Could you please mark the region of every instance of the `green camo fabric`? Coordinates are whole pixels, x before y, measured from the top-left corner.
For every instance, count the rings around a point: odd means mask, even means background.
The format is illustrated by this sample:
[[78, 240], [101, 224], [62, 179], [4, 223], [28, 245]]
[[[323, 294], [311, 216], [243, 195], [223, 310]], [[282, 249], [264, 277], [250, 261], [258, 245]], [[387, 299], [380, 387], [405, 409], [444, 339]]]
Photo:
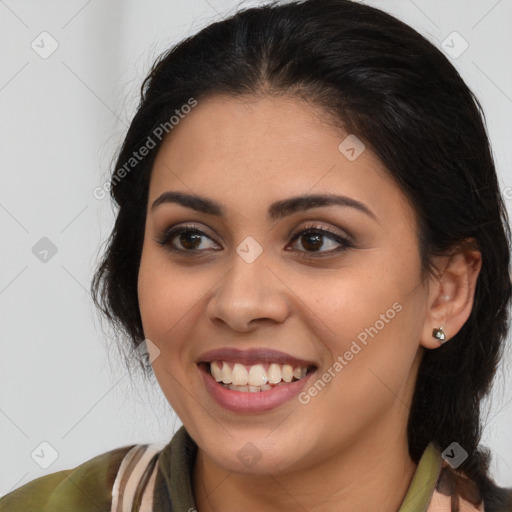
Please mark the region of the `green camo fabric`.
[[133, 445], [121, 448], [96, 456], [75, 468], [52, 473], [36, 479], [22, 486], [0, 499], [0, 512], [110, 512], [112, 496], [111, 491], [120, 463], [127, 452], [131, 449]]
[[425, 450], [416, 469], [407, 493], [398, 512], [422, 512], [427, 510], [431, 497], [434, 492], [437, 480], [441, 470], [442, 462], [441, 454], [431, 442]]

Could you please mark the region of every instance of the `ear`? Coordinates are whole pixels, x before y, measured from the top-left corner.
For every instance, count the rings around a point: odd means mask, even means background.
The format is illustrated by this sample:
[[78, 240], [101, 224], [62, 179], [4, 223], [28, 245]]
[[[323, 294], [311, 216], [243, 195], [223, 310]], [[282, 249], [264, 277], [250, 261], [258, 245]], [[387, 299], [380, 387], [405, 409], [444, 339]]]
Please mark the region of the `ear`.
[[433, 337], [433, 329], [442, 327], [445, 334], [445, 342], [457, 334], [469, 317], [473, 306], [473, 302], [477, 279], [481, 268], [482, 261], [481, 252], [475, 248], [474, 239], [469, 239], [452, 250], [449, 256], [442, 256], [435, 259], [434, 264], [439, 271], [439, 275], [429, 277], [429, 286], [428, 301], [425, 322], [420, 342], [423, 347], [430, 349], [438, 348], [443, 342]]

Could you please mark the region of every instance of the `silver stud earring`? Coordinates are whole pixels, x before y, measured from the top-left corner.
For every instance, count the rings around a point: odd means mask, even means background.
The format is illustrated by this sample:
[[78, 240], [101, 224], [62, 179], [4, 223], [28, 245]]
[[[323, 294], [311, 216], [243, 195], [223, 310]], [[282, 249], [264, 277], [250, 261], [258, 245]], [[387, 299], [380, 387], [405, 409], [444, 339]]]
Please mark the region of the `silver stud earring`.
[[432, 334], [432, 336], [441, 342], [441, 344], [442, 344], [447, 341], [446, 338], [446, 333], [444, 332], [442, 327], [438, 327], [440, 328], [434, 328]]

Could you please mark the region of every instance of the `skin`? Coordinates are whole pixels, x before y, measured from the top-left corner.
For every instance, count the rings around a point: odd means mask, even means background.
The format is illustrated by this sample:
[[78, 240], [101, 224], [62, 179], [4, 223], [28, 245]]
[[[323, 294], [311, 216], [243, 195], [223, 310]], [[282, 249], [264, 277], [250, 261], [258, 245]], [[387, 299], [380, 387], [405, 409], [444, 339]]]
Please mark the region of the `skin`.
[[[151, 175], [146, 227], [138, 283], [139, 303], [145, 334], [161, 351], [152, 364], [161, 389], [199, 448], [193, 472], [194, 495], [199, 512], [253, 510], [364, 510], [397, 511], [405, 495], [416, 467], [408, 452], [406, 426], [417, 370], [423, 351], [439, 348], [431, 330], [442, 325], [449, 339], [461, 328], [471, 312], [475, 284], [481, 265], [480, 252], [467, 250], [434, 260], [443, 275], [439, 278], [421, 276], [415, 210], [369, 148], [351, 162], [337, 148], [348, 134], [335, 127], [321, 110], [292, 97], [213, 97], [201, 101], [172, 131], [159, 150]], [[306, 406], [295, 399], [273, 410], [259, 413], [235, 413], [220, 407], [206, 391], [196, 363], [201, 353], [216, 347], [273, 348], [316, 363], [318, 376], [326, 372], [365, 328], [371, 326], [397, 302], [403, 307]], [[362, 202], [374, 213], [375, 219], [351, 207], [318, 207], [271, 222], [267, 217], [268, 204], [287, 197], [315, 193], [340, 193]], [[169, 190], [196, 194], [216, 200], [227, 210], [223, 219], [173, 204], [163, 204], [151, 212], [152, 202], [162, 193]], [[163, 229], [189, 223], [206, 234], [195, 244], [197, 256], [175, 254], [156, 242]], [[325, 235], [319, 242], [321, 258], [303, 236], [292, 242], [292, 235], [311, 224], [353, 237], [354, 246], [332, 253], [340, 244]], [[235, 249], [250, 235], [264, 251], [252, 264], [241, 258]], [[248, 441], [255, 445], [261, 458], [250, 468], [236, 456]], [[173, 246], [186, 250], [177, 235]]]

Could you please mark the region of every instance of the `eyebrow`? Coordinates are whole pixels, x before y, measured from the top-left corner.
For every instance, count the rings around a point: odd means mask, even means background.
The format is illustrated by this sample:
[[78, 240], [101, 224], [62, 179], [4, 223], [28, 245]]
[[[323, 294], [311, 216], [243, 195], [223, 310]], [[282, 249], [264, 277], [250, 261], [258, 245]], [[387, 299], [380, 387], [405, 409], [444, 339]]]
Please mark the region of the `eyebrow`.
[[[297, 196], [277, 201], [271, 204], [268, 210], [268, 215], [271, 220], [278, 220], [295, 213], [318, 207], [325, 207], [334, 205], [354, 208], [377, 220], [375, 214], [363, 203], [347, 196], [331, 194], [310, 194]], [[159, 196], [153, 203], [150, 210], [153, 211], [162, 204], [171, 203], [178, 204], [184, 207], [206, 214], [221, 217], [225, 217], [225, 212], [223, 207], [220, 203], [208, 198], [182, 192], [172, 191], [166, 191]]]

